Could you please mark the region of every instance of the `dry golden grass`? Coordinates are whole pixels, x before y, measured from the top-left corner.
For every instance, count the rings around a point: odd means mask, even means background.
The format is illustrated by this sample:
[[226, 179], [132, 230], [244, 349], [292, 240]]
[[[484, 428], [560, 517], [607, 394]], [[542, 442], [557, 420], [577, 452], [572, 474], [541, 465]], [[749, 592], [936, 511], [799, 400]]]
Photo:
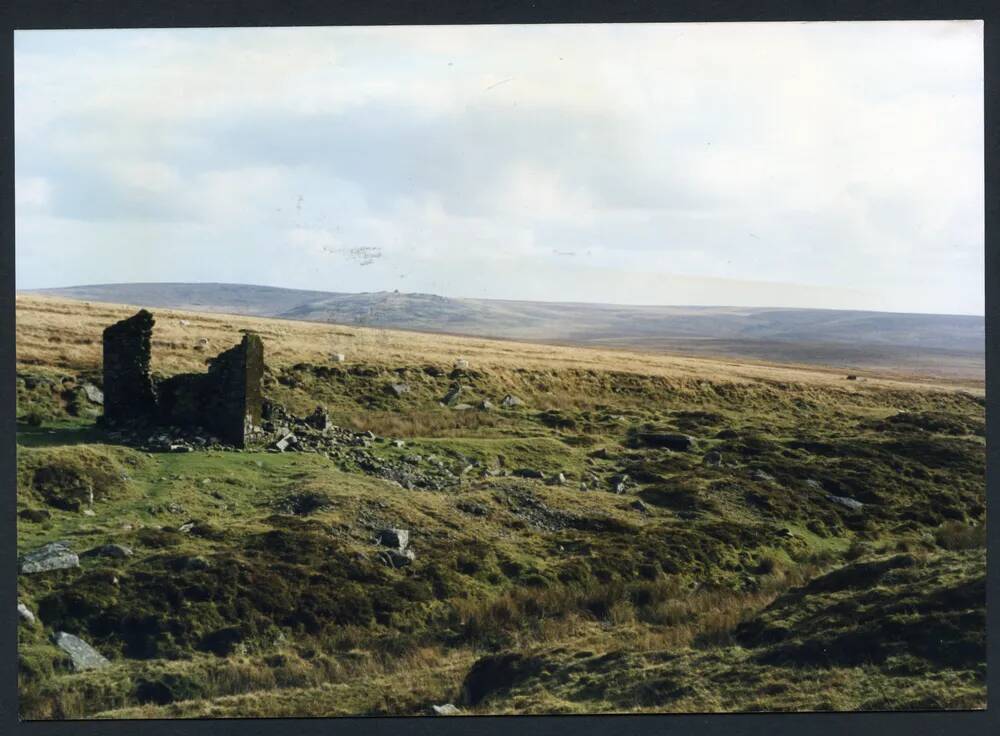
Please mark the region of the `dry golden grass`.
[[[240, 330], [252, 330], [263, 336], [267, 363], [277, 367], [301, 363], [329, 363], [333, 353], [345, 353], [347, 362], [399, 366], [427, 363], [447, 366], [460, 356], [469, 360], [472, 367], [489, 369], [498, 375], [520, 368], [554, 371], [569, 368], [599, 371], [615, 371], [683, 380], [790, 383], [832, 388], [848, 392], [865, 392], [885, 388], [925, 390], [962, 390], [982, 396], [984, 392], [983, 382], [934, 380], [907, 376], [867, 374], [863, 382], [846, 382], [842, 371], [809, 367], [773, 365], [748, 361], [673, 356], [613, 350], [559, 346], [368, 328], [153, 308], [155, 320], [152, 368], [164, 374], [202, 370], [206, 359], [236, 344]], [[98, 369], [101, 363], [101, 332], [107, 325], [136, 313], [136, 306], [76, 301], [31, 295], [17, 295], [17, 361], [19, 366], [40, 365], [75, 369]]]

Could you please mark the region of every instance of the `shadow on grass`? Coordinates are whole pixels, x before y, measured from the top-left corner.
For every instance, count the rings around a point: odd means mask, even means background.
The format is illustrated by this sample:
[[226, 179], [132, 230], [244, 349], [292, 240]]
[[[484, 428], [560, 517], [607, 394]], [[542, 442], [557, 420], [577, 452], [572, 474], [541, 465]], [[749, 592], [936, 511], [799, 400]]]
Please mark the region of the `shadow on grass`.
[[18, 445], [29, 447], [42, 447], [100, 443], [108, 443], [107, 432], [93, 424], [77, 424], [63, 423], [39, 426], [34, 426], [21, 422], [16, 423], [16, 441]]

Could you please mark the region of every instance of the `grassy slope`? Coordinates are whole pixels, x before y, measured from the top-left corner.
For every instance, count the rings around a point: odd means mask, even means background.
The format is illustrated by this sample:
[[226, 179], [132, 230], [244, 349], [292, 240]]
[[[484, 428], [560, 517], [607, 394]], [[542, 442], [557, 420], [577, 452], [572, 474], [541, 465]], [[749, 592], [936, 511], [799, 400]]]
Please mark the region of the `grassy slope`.
[[[983, 706], [984, 447], [982, 390], [879, 378], [849, 384], [830, 372], [639, 355], [159, 311], [153, 367], [163, 373], [196, 369], [248, 327], [263, 334], [269, 366], [267, 393], [300, 413], [324, 403], [337, 423], [407, 441], [404, 449], [379, 441], [370, 450], [381, 457], [434, 456], [462, 478], [452, 491], [408, 491], [358, 471], [349, 456], [219, 452], [149, 455], [108, 443], [74, 381], [98, 378], [100, 328], [129, 310], [22, 297], [18, 302], [19, 415], [45, 417], [41, 427], [19, 424], [18, 508], [49, 511], [50, 520], [18, 522], [18, 550], [64, 538], [79, 552], [110, 541], [134, 548], [130, 559], [84, 558], [81, 570], [20, 577], [19, 595], [46, 625], [20, 628], [22, 711], [24, 717], [373, 714], [426, 712], [428, 704], [453, 701], [474, 713], [975, 707]], [[526, 401], [520, 409], [460, 413], [436, 403], [451, 385], [450, 364], [459, 354], [470, 359], [463, 402], [514, 394]], [[71, 674], [45, 634], [57, 628], [81, 635], [114, 661], [101, 672]], [[410, 528], [417, 559], [409, 569], [389, 570], [376, 560], [375, 531], [389, 525]], [[633, 448], [629, 437], [642, 426], [682, 431], [697, 438], [696, 453]], [[565, 486], [481, 472], [523, 467], [567, 475]], [[289, 498], [306, 494], [322, 500], [320, 509], [304, 517], [286, 513]], [[866, 502], [862, 515], [827, 501], [829, 492]], [[634, 480], [626, 495], [607, 493], [613, 475], [625, 472]], [[86, 486], [94, 488], [96, 516], [74, 511]], [[385, 390], [399, 380], [412, 388], [400, 399]], [[710, 449], [722, 453], [722, 468], [701, 462]], [[327, 362], [333, 351], [348, 353], [345, 365]]]

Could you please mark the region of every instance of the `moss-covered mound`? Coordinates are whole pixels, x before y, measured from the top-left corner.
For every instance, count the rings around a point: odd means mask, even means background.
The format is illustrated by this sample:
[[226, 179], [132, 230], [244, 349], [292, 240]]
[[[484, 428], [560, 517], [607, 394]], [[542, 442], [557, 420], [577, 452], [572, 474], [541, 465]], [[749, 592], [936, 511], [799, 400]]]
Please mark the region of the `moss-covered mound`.
[[956, 668], [985, 673], [985, 549], [960, 553], [938, 554], [923, 560], [907, 554], [854, 563], [812, 580], [806, 585], [788, 592], [736, 631], [736, 638], [742, 645], [760, 650], [755, 658], [762, 663], [799, 666], [882, 665], [888, 662], [893, 669], [931, 669]]

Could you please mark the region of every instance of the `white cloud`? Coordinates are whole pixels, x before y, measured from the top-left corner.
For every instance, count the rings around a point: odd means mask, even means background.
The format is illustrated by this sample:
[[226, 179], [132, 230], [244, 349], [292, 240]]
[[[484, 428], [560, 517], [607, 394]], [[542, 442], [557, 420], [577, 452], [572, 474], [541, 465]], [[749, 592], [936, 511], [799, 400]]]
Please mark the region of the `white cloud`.
[[51, 186], [46, 178], [37, 176], [17, 177], [15, 181], [15, 206], [18, 212], [35, 209], [44, 209], [49, 204], [51, 193]]
[[[470, 296], [619, 299], [635, 302], [797, 300], [809, 305], [981, 313], [983, 308], [982, 23], [957, 22], [424, 27], [17, 32], [15, 40], [18, 283], [25, 287], [116, 280], [227, 280], [338, 290], [397, 288]], [[122, 256], [138, 242], [197, 254], [197, 270], [169, 258]], [[766, 281], [765, 289], [733, 288], [713, 279]], [[692, 293], [673, 277], [704, 278]], [[350, 257], [378, 251], [378, 259]]]

